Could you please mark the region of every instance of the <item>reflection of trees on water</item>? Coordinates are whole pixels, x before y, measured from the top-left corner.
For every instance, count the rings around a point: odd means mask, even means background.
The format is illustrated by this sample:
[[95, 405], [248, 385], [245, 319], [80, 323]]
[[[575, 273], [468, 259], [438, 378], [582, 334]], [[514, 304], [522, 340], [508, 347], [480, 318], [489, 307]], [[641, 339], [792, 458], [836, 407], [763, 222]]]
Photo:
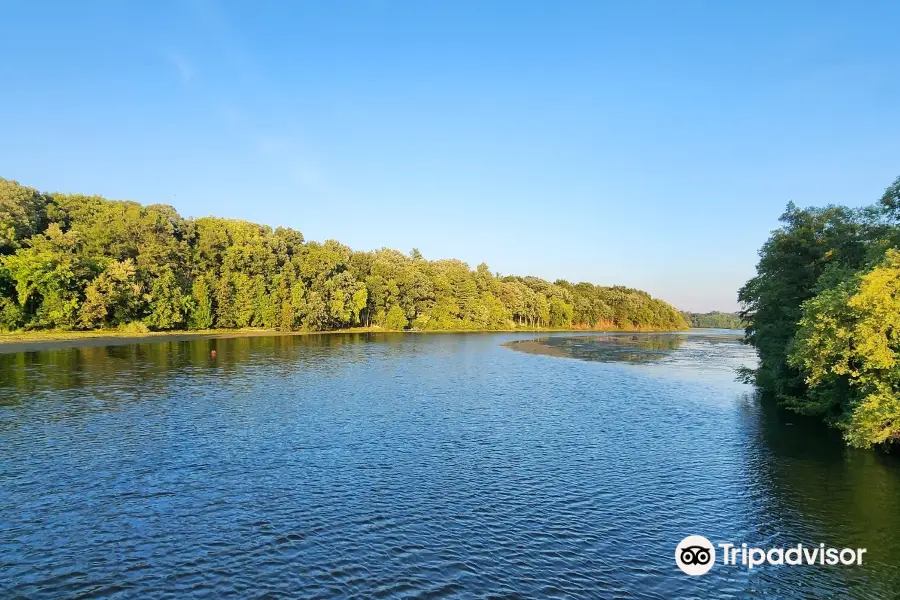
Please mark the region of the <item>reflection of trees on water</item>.
[[862, 567], [804, 567], [817, 570], [815, 577], [803, 576], [804, 568], [780, 569], [772, 573], [760, 571], [754, 586], [755, 591], [769, 588], [774, 596], [790, 577], [804, 582], [812, 597], [824, 597], [841, 591], [840, 596], [850, 598], [891, 598], [900, 590], [900, 472], [900, 456], [847, 448], [836, 430], [825, 428], [821, 423], [778, 410], [770, 404], [748, 399], [743, 412], [747, 426], [746, 463], [747, 494], [758, 499], [755, 504], [762, 514], [754, 521], [768, 524], [767, 530], [758, 532], [760, 539], [773, 538], [770, 545], [816, 545], [820, 543], [837, 547], [868, 548]]
[[64, 397], [72, 401], [56, 407], [63, 411], [114, 408], [120, 403], [143, 398], [161, 398], [176, 392], [194, 391], [200, 393], [213, 384], [219, 388], [231, 386], [256, 386], [267, 377], [289, 378], [301, 371], [314, 371], [318, 377], [333, 377], [378, 353], [382, 355], [417, 353], [422, 347], [410, 336], [391, 334], [329, 334], [318, 335], [227, 338], [65, 349], [0, 355], [0, 406], [28, 403], [44, 397]]
[[658, 361], [665, 358], [674, 350], [678, 349], [685, 342], [685, 336], [676, 334], [645, 334], [615, 334], [580, 336], [550, 337], [510, 342], [506, 345], [511, 349], [536, 354], [566, 357], [599, 362], [618, 362], [641, 363]]

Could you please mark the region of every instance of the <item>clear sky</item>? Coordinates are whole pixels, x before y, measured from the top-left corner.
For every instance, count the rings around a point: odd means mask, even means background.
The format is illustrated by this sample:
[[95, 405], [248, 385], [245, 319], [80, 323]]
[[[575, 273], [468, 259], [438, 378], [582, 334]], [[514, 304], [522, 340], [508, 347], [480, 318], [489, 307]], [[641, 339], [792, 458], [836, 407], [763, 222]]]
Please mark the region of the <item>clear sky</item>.
[[872, 203], [900, 172], [900, 2], [664, 2], [264, 1], [43, 2], [38, 0], [0, 0], [0, 175], [46, 191], [98, 193], [110, 198], [173, 204], [184, 216], [216, 215], [294, 227], [311, 240], [334, 238], [357, 249], [418, 247], [427, 258], [458, 257], [474, 265], [485, 260], [493, 271], [643, 288], [685, 310], [735, 309], [735, 291], [753, 272], [758, 250], [789, 200], [801, 205]]

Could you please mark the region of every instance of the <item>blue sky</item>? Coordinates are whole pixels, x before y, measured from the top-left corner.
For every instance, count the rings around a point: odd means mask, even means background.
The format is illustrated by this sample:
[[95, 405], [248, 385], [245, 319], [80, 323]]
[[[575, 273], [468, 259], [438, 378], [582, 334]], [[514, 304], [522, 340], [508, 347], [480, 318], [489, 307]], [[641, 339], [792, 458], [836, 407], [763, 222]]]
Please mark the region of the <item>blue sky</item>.
[[754, 2], [282, 2], [259, 1], [53, 2], [6, 0], [0, 3], [0, 132], [0, 175], [48, 191], [98, 193], [110, 198], [173, 204], [184, 216], [218, 215], [298, 228], [310, 240], [338, 239], [356, 249], [417, 247], [429, 258], [456, 257], [500, 272], [640, 287], [686, 310], [735, 309], [735, 291], [753, 272], [758, 250], [789, 200], [804, 205], [871, 203], [900, 172], [900, 3]]

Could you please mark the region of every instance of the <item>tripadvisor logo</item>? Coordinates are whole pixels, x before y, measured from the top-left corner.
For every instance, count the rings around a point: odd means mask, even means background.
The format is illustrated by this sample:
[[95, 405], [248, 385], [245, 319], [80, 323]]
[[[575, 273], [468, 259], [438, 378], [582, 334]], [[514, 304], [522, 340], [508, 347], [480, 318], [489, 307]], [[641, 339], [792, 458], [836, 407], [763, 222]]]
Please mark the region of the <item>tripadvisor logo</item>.
[[817, 546], [806, 546], [799, 544], [787, 548], [779, 547], [766, 549], [754, 547], [750, 547], [746, 544], [720, 543], [714, 545], [704, 536], [691, 535], [683, 539], [677, 546], [675, 552], [676, 565], [686, 574], [694, 576], [705, 574], [712, 568], [716, 561], [716, 545], [721, 549], [721, 564], [728, 566], [744, 565], [748, 570], [767, 564], [796, 566], [801, 565], [861, 565], [865, 548], [840, 548], [826, 547], [824, 543]]
[[702, 575], [709, 571], [712, 567], [715, 561], [715, 549], [710, 541], [705, 537], [696, 535], [692, 535], [683, 539], [676, 548], [675, 553], [676, 564], [682, 571], [689, 575]]

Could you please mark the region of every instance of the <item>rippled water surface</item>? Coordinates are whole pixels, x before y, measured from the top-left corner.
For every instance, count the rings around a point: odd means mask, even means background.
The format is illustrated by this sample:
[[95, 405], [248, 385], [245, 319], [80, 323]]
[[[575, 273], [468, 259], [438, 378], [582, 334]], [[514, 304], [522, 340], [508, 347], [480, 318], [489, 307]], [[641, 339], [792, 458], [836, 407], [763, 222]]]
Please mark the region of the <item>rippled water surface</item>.
[[[734, 381], [734, 367], [754, 364], [753, 354], [732, 335], [337, 335], [201, 340], [0, 355], [0, 598], [115, 598], [461, 597], [532, 598], [818, 597], [895, 598], [900, 590], [900, 463], [879, 453], [846, 450], [833, 432], [759, 406], [750, 387]], [[673, 548], [688, 534], [760, 546], [825, 545], [868, 548], [862, 567], [717, 567], [695, 579], [676, 570]]]

